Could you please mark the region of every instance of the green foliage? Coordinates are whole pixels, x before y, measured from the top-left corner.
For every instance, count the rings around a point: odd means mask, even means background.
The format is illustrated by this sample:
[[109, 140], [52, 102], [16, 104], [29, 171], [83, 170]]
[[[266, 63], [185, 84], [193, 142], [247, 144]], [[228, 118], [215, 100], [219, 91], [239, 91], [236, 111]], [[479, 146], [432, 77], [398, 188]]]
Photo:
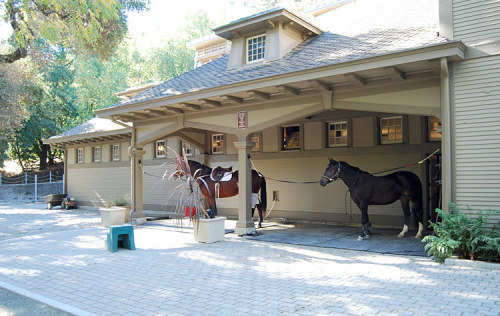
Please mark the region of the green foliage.
[[27, 56], [33, 42], [42, 39], [51, 44], [62, 44], [66, 47], [70, 47], [80, 50], [91, 50], [106, 58], [110, 57], [114, 50], [124, 37], [127, 31], [127, 11], [141, 11], [145, 9], [149, 1], [141, 0], [82, 0], [78, 1], [68, 0], [0, 0], [5, 9], [3, 19], [13, 27], [12, 50], [9, 54], [0, 55], [0, 63], [10, 63]]
[[128, 198], [124, 196], [118, 196], [113, 199], [113, 205], [118, 206], [130, 206], [131, 204], [129, 198]]
[[450, 203], [450, 214], [436, 208], [436, 211], [443, 221], [436, 223], [431, 223], [431, 226], [434, 230], [435, 236], [427, 236], [421, 241], [426, 243], [425, 249], [430, 255], [434, 255], [436, 262], [442, 262], [453, 254], [457, 254], [459, 258], [476, 259], [488, 261], [499, 261], [500, 251], [500, 241], [499, 226], [495, 225], [492, 229], [485, 229], [485, 216], [479, 214], [476, 219], [460, 211], [454, 203]]

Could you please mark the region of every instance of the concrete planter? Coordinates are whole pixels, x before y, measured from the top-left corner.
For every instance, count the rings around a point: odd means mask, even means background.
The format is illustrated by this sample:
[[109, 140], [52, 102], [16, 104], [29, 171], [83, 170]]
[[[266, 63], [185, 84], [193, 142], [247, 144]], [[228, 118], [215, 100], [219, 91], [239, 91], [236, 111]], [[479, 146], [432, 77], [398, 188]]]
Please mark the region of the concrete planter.
[[225, 228], [225, 223], [226, 217], [216, 217], [209, 219], [201, 219], [193, 221], [194, 237], [195, 241], [205, 243], [212, 243], [224, 240]]
[[108, 227], [110, 226], [119, 225], [123, 225], [126, 221], [126, 217], [127, 217], [126, 213], [127, 211], [125, 207], [113, 207], [109, 208], [100, 208], [101, 220], [101, 225]]

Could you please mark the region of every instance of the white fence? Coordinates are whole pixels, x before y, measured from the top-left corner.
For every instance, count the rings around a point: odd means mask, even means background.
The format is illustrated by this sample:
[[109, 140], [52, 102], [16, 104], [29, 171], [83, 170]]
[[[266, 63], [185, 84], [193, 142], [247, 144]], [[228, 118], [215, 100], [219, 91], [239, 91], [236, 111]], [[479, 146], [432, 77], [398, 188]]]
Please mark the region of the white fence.
[[64, 193], [64, 174], [58, 174], [50, 172], [42, 174], [34, 174], [24, 173], [24, 174], [11, 177], [3, 177], [0, 173], [0, 200], [10, 200], [14, 199], [19, 200], [33, 200], [36, 202], [40, 200], [45, 196], [51, 194], [57, 194]]

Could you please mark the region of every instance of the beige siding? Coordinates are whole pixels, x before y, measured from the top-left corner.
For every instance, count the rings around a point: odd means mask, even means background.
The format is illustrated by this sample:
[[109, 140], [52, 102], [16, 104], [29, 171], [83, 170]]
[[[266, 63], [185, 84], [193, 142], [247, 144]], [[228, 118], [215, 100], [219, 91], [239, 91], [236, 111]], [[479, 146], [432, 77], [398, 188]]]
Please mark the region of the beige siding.
[[[285, 217], [291, 219], [326, 221], [337, 221], [358, 224], [360, 211], [346, 194], [347, 188], [342, 181], [332, 183], [325, 187], [321, 187], [318, 183], [314, 184], [297, 184], [279, 182], [272, 179], [302, 182], [309, 181], [319, 181], [328, 163], [328, 157], [292, 158], [288, 160], [283, 153], [283, 158], [268, 160], [254, 160], [255, 165], [267, 178], [268, 210], [272, 204], [273, 191], [278, 190], [280, 201], [275, 204], [271, 217]], [[422, 155], [417, 153], [391, 154], [391, 146], [387, 146], [387, 154], [370, 155], [369, 157], [361, 155], [343, 156], [337, 156], [336, 159], [346, 161], [353, 165], [370, 172], [374, 172], [391, 168], [402, 165], [422, 159]], [[402, 218], [403, 214], [399, 200], [391, 205], [381, 206], [369, 206], [369, 214], [374, 224], [398, 227], [403, 224]], [[217, 200], [218, 208], [233, 214], [238, 202], [236, 197]], [[414, 172], [422, 179], [425, 172], [423, 165], [405, 169]], [[237, 161], [223, 163], [212, 163], [211, 168], [220, 165], [225, 167], [230, 166], [237, 170]], [[386, 221], [389, 216], [392, 220]]]
[[375, 146], [376, 142], [375, 131], [375, 118], [371, 117], [365, 117], [355, 118], [352, 120], [353, 140], [353, 147], [368, 147]]
[[304, 125], [304, 146], [305, 150], [315, 150], [324, 148], [323, 143], [324, 143], [322, 135], [323, 135], [324, 123], [320, 122], [305, 122]]
[[453, 16], [454, 38], [456, 40], [460, 40], [469, 45], [482, 43], [490, 41], [497, 41], [500, 37], [500, 27], [499, 23], [500, 19], [500, 1], [494, 0], [455, 0], [453, 3]]
[[100, 164], [95, 164], [95, 168], [90, 167], [80, 168], [68, 168], [67, 172], [68, 186], [68, 193], [75, 198], [78, 203], [85, 205], [89, 205], [100, 206], [106, 203], [111, 203], [115, 197], [126, 196], [130, 197], [130, 167], [126, 166], [122, 167], [114, 167], [102, 168]]
[[455, 76], [453, 82], [455, 125], [455, 146], [456, 168], [455, 172], [456, 184], [456, 202], [462, 209], [466, 209], [470, 206], [471, 210], [488, 209], [500, 209], [500, 125], [500, 85], [498, 75], [500, 71], [500, 56], [492, 56], [485, 58], [465, 61], [454, 65]]

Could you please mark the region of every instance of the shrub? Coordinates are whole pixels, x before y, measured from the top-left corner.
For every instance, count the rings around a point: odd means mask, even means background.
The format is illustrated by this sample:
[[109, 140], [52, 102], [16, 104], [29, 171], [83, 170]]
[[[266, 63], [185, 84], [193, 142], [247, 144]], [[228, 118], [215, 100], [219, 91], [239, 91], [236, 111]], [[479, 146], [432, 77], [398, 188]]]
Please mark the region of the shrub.
[[450, 203], [450, 214], [436, 208], [436, 211], [443, 221], [429, 224], [434, 230], [435, 236], [427, 236], [421, 241], [426, 243], [425, 248], [429, 255], [434, 255], [436, 262], [442, 262], [453, 254], [457, 254], [459, 258], [476, 259], [486, 261], [500, 261], [500, 230], [497, 223], [492, 229], [486, 229], [484, 223], [485, 217], [481, 212], [477, 218], [473, 218], [462, 212], [459, 209], [454, 203]]

